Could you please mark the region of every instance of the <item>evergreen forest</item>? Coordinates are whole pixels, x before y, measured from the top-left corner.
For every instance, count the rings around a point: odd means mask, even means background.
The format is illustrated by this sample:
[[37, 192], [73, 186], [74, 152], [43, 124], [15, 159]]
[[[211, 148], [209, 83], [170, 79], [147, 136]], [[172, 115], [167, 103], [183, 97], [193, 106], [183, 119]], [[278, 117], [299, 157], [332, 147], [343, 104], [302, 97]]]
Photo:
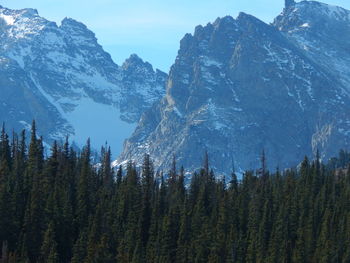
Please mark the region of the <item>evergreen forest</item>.
[[321, 162], [318, 155], [311, 159], [305, 157], [297, 168], [283, 170], [267, 171], [264, 153], [261, 159], [261, 168], [256, 171], [248, 171], [238, 178], [233, 170], [229, 179], [218, 179], [210, 168], [210, 161], [206, 153], [203, 158], [203, 168], [193, 174], [188, 182], [183, 168], [177, 167], [175, 157], [171, 167], [163, 174], [155, 171], [149, 156], [145, 155], [143, 163], [138, 166], [130, 162], [123, 168], [111, 169], [111, 151], [108, 146], [102, 147], [99, 164], [93, 163], [89, 140], [81, 152], [76, 151], [67, 141], [63, 143], [53, 143], [49, 154], [45, 154], [42, 138], [38, 137], [34, 122], [31, 133], [26, 139], [26, 133], [9, 135], [2, 128], [0, 142], [0, 263], [85, 263], [140, 262], [161, 263], [182, 262], [225, 263], [229, 262], [246, 263], [345, 263], [350, 262], [350, 173], [348, 168], [350, 155], [344, 151], [326, 163]]

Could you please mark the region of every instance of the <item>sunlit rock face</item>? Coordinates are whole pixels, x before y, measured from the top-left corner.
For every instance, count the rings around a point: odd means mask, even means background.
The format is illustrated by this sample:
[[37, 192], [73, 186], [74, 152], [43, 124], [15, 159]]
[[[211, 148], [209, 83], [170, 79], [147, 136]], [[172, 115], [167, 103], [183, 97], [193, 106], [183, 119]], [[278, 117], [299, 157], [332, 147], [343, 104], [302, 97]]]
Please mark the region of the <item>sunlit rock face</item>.
[[157, 168], [164, 170], [169, 169], [173, 154], [177, 157], [179, 166], [183, 164], [190, 172], [201, 166], [203, 153], [208, 150], [211, 166], [219, 173], [229, 174], [234, 163], [237, 170], [253, 169], [259, 167], [261, 152], [265, 150], [268, 165], [271, 169], [295, 166], [305, 155], [312, 156], [318, 148], [323, 158], [334, 155], [342, 148], [349, 148], [350, 122], [350, 102], [349, 98], [350, 86], [350, 34], [349, 11], [316, 2], [308, 1], [289, 5], [275, 20], [273, 24], [267, 24], [252, 16], [242, 13], [236, 19], [225, 17], [205, 26], [198, 26], [193, 35], [187, 34], [181, 41], [181, 46], [174, 64], [169, 74], [166, 96], [143, 115], [132, 137], [126, 141], [123, 151], [116, 163], [120, 164], [130, 159], [140, 163], [144, 154], [149, 153], [154, 160]]
[[92, 145], [98, 148], [107, 141], [111, 144], [114, 152], [119, 152], [125, 138], [129, 137], [142, 113], [165, 94], [165, 82], [168, 75], [158, 70], [154, 71], [150, 64], [133, 55], [121, 66], [116, 65], [99, 44], [94, 34], [85, 25], [67, 17], [58, 25], [39, 16], [37, 11], [33, 9], [12, 10], [1, 7], [0, 12], [0, 120], [5, 122], [8, 129], [14, 129], [18, 131], [24, 128], [29, 130], [32, 119], [36, 119], [40, 133], [47, 143], [62, 139], [68, 135], [79, 147], [91, 136]]

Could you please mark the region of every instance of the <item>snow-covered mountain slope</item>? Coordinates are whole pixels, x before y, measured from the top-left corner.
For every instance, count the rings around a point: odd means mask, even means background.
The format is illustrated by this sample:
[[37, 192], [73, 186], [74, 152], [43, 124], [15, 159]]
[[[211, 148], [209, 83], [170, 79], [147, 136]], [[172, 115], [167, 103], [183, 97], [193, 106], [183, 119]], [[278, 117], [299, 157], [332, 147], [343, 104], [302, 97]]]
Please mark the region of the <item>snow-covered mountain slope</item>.
[[279, 16], [274, 20], [274, 26], [279, 30], [283, 32], [288, 39], [294, 43], [309, 57], [328, 72], [334, 75], [335, 78], [340, 79], [347, 88], [347, 92], [350, 92], [350, 36], [350, 11], [336, 6], [332, 6], [317, 2], [311, 1], [303, 1], [288, 8]]
[[121, 66], [116, 65], [111, 58], [98, 43], [94, 34], [85, 25], [70, 18], [65, 18], [59, 26], [39, 16], [37, 11], [33, 9], [12, 10], [0, 6], [0, 84], [0, 105], [1, 109], [0, 120], [5, 121], [8, 127], [17, 130], [30, 127], [31, 120], [36, 118], [39, 129], [49, 143], [54, 139], [61, 139], [68, 135], [79, 145], [83, 144], [89, 136], [94, 146], [99, 147], [107, 140], [113, 147], [114, 152], [119, 152], [124, 139], [130, 135], [142, 113], [165, 94], [165, 81], [168, 75], [158, 70], [154, 71], [150, 64], [133, 55]]
[[264, 148], [270, 168], [294, 166], [305, 155], [311, 155], [319, 148], [324, 158], [333, 155], [341, 148], [350, 148], [350, 106], [348, 72], [350, 67], [349, 58], [349, 11], [310, 1], [289, 5], [277, 19], [274, 24], [268, 25], [254, 17], [243, 13], [236, 18], [224, 17], [204, 27], [197, 26], [194, 35], [188, 34], [182, 39], [178, 55], [169, 75], [166, 95], [160, 104], [155, 105], [143, 115], [133, 135], [126, 143], [123, 151], [116, 163], [122, 163], [130, 159], [140, 163], [144, 154], [148, 152], [155, 161], [155, 166], [164, 170], [169, 169], [173, 154], [177, 155], [178, 163], [191, 171], [201, 166], [203, 152], [208, 151], [212, 167], [219, 173], [230, 173], [233, 160], [237, 169], [248, 169], [257, 168], [260, 164], [260, 156]]

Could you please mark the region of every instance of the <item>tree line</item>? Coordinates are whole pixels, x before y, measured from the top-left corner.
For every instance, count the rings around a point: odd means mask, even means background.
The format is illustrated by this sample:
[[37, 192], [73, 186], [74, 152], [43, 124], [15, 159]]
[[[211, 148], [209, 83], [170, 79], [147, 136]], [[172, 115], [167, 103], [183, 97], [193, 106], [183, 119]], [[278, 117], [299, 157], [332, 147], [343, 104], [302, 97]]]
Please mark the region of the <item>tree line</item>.
[[1, 263], [57, 263], [62, 262], [85, 263], [140, 262], [213, 262], [218, 263], [237, 262], [286, 263], [290, 262], [307, 263], [350, 262], [350, 169], [345, 169], [349, 164], [349, 154], [343, 150], [338, 158], [334, 158], [324, 165], [319, 159], [311, 160], [305, 158], [297, 169], [270, 172], [266, 170], [264, 155], [260, 171], [247, 171], [239, 181], [233, 170], [229, 181], [218, 179], [210, 168], [208, 156], [205, 155], [203, 168], [192, 175], [190, 183], [186, 184], [184, 169], [176, 167], [175, 157], [166, 177], [155, 172], [150, 157], [146, 154], [140, 170], [130, 161], [124, 171], [122, 167], [114, 171], [111, 167], [111, 152], [109, 147], [102, 147], [100, 164], [96, 165], [91, 162], [90, 142], [78, 153], [66, 142], [61, 144], [53, 143], [50, 156], [44, 157], [43, 139], [37, 136], [34, 122], [28, 148], [25, 131], [10, 138], [3, 127], [0, 137], [0, 227]]

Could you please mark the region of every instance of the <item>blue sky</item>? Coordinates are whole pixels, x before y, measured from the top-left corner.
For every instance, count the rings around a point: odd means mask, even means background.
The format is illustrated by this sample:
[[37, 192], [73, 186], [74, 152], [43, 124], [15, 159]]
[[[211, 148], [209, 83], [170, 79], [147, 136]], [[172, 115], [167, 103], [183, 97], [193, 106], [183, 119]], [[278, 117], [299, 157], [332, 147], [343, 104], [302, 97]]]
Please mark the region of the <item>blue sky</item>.
[[[266, 22], [272, 22], [273, 18], [279, 14], [283, 8], [284, 0], [146, 0], [28, 0], [3, 0], [0, 4], [9, 8], [23, 8], [30, 7], [38, 9], [40, 15], [59, 24], [64, 17], [71, 17], [86, 24], [96, 35], [100, 43], [112, 56], [115, 62], [120, 65], [130, 54], [135, 53], [152, 64], [157, 68], [167, 72], [175, 59], [179, 46], [179, 42], [185, 33], [192, 33], [196, 25], [212, 22], [218, 17], [229, 15], [236, 17], [240, 11], [254, 15]], [[324, 0], [324, 2], [350, 9], [350, 0]]]

